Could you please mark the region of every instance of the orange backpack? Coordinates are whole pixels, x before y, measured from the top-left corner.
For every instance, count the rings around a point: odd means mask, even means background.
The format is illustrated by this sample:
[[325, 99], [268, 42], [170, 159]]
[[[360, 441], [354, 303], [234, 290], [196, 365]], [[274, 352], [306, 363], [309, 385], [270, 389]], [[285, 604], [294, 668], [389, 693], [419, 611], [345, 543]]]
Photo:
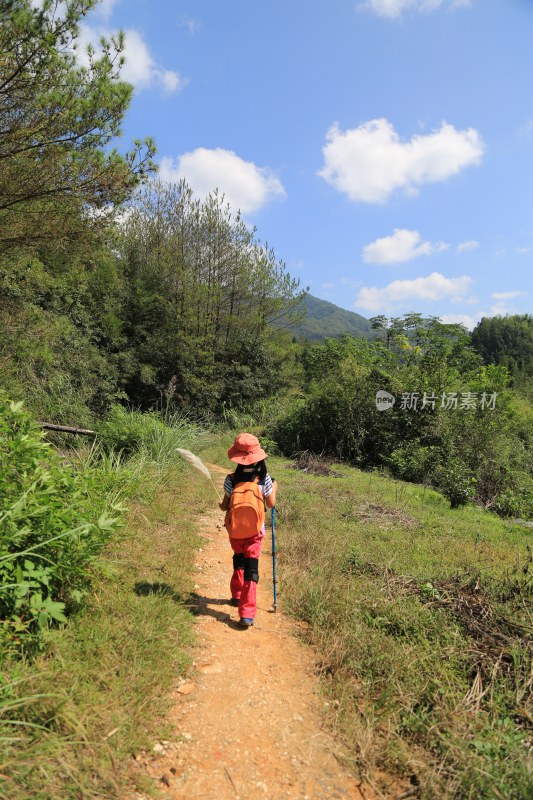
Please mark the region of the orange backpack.
[[258, 480], [235, 484], [233, 488], [225, 518], [224, 523], [230, 537], [240, 539], [253, 537], [261, 530], [265, 519], [264, 502], [262, 493], [258, 485]]

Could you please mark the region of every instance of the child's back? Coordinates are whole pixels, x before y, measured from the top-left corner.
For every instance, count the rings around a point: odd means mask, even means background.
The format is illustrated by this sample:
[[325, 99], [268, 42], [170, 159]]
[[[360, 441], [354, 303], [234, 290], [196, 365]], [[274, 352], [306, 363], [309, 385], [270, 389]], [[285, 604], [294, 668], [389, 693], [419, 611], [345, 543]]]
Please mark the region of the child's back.
[[238, 465], [235, 471], [227, 476], [224, 483], [224, 498], [219, 507], [226, 512], [225, 524], [230, 538], [230, 544], [234, 552], [233, 561], [234, 570], [230, 584], [233, 605], [238, 605], [241, 624], [247, 627], [253, 624], [256, 612], [256, 585], [259, 578], [258, 563], [262, 540], [264, 536], [264, 505], [274, 508], [277, 490], [276, 484], [268, 473], [265, 462], [266, 453], [262, 450], [258, 438], [250, 434], [244, 433], [239, 435], [228, 452], [228, 457]]

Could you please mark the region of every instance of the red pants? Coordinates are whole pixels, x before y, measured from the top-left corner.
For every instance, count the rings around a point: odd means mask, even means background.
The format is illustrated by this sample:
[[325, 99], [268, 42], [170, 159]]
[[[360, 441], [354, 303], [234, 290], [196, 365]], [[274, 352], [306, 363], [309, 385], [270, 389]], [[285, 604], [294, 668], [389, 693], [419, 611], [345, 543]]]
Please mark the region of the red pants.
[[[232, 598], [239, 598], [239, 614], [240, 618], [254, 619], [256, 614], [256, 594], [258, 574], [257, 569], [257, 559], [259, 559], [264, 532], [262, 531], [253, 537], [242, 539], [229, 538], [230, 543], [235, 555], [242, 555], [245, 559], [252, 559], [256, 561], [246, 563], [240, 568], [234, 568], [230, 584]], [[255, 567], [255, 575], [251, 576]]]

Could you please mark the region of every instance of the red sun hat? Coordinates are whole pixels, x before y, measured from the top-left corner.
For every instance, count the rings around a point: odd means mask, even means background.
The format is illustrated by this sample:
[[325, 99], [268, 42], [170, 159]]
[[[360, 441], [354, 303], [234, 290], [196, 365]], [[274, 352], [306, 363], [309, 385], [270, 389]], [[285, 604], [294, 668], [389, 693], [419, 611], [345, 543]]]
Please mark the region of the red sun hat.
[[268, 457], [264, 450], [263, 450], [257, 437], [248, 433], [241, 433], [236, 438], [233, 445], [228, 449], [228, 458], [232, 461], [242, 465], [251, 465]]

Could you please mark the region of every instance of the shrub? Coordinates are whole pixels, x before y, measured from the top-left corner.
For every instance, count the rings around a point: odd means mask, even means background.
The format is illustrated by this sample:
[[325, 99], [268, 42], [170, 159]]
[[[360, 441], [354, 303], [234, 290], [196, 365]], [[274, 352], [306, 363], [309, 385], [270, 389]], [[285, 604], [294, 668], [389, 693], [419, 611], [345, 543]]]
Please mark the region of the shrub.
[[90, 566], [117, 525], [117, 517], [109, 518], [103, 511], [105, 502], [95, 471], [77, 472], [61, 458], [43, 438], [41, 431], [19, 403], [10, 402], [0, 393], [0, 615], [4, 636], [20, 643], [39, 640], [39, 632], [54, 620], [64, 622], [70, 607], [78, 603], [91, 578]]
[[279, 447], [276, 441], [272, 438], [265, 434], [260, 434], [259, 436], [260, 442], [262, 447], [269, 456], [277, 456], [281, 454]]
[[533, 519], [533, 491], [527, 488], [521, 491], [517, 489], [510, 488], [498, 494], [493, 507], [497, 514], [503, 517], [507, 517], [520, 518], [528, 520]]
[[439, 489], [450, 502], [451, 508], [457, 508], [466, 504], [474, 499], [476, 479], [472, 475], [471, 471], [463, 464], [459, 462], [449, 462], [448, 464], [439, 466], [436, 471], [436, 483]]
[[422, 446], [417, 442], [412, 442], [393, 451], [388, 461], [394, 475], [404, 480], [419, 483], [425, 483], [430, 479], [442, 455], [440, 448], [433, 446]]

